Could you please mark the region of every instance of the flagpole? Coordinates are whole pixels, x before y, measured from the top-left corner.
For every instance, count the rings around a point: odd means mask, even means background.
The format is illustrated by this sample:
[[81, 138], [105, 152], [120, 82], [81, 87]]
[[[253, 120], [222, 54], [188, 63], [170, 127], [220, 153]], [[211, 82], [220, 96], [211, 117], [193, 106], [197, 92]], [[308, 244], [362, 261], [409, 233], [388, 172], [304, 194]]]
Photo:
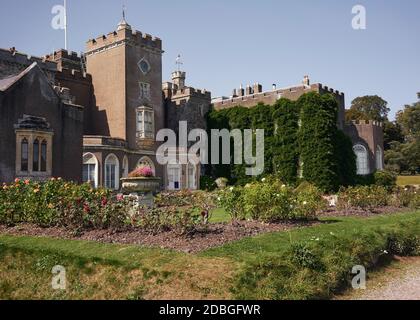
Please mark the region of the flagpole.
[[65, 42], [65, 50], [68, 50], [68, 46], [67, 31], [67, 0], [64, 0], [65, 16], [64, 18], [65, 22], [64, 20]]

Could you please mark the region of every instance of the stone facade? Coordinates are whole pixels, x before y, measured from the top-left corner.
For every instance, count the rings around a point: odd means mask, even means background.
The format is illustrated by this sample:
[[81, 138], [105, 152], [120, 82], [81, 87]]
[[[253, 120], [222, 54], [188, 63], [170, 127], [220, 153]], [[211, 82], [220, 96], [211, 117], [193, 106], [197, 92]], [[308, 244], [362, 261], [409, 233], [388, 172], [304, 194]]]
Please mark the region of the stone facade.
[[[46, 179], [52, 176], [61, 177], [65, 179], [81, 182], [82, 160], [83, 108], [68, 101], [62, 93], [66, 91], [61, 88], [54, 88], [41, 66], [35, 62], [18, 74], [4, 78], [0, 82], [0, 182], [10, 182], [17, 178], [30, 178], [40, 180]], [[26, 66], [26, 59], [20, 69], [16, 66], [21, 65], [18, 59], [13, 64], [13, 70], [2, 67], [3, 75], [6, 71], [11, 74]]]
[[308, 76], [305, 76], [302, 84], [278, 89], [274, 84], [272, 90], [263, 92], [261, 85], [257, 83], [252, 86], [248, 85], [245, 89], [241, 87], [238, 89], [234, 89], [232, 96], [226, 97], [216, 98], [212, 100], [215, 109], [218, 110], [229, 108], [237, 106], [247, 107], [247, 108], [256, 106], [259, 102], [268, 105], [273, 105], [279, 98], [286, 98], [294, 101], [299, 99], [299, 97], [306, 93], [315, 92], [322, 94], [329, 93], [335, 97], [339, 105], [338, 120], [338, 124], [339, 128], [343, 128], [345, 119], [345, 98], [343, 93], [323, 85], [319, 83], [311, 84]]

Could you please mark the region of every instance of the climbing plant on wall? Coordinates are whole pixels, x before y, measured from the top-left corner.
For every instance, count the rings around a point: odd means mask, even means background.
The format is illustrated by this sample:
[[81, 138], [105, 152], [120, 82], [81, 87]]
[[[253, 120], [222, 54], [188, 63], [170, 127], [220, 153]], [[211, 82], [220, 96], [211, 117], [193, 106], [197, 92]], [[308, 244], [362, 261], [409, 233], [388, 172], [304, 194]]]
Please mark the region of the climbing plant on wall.
[[[334, 97], [328, 94], [322, 95], [313, 92], [301, 96], [299, 100], [295, 102], [283, 98], [279, 100], [272, 106], [259, 104], [252, 108], [236, 107], [219, 111], [214, 110], [209, 113], [207, 119], [209, 131], [213, 129], [241, 129], [265, 129], [265, 166], [264, 175], [274, 174], [282, 181], [289, 184], [295, 184], [298, 180], [299, 162], [303, 175], [303, 179], [316, 185], [325, 191], [337, 190], [340, 185], [349, 185], [354, 182], [355, 174], [355, 159], [350, 139], [337, 127], [338, 104]], [[246, 165], [231, 165], [211, 165], [211, 174], [215, 177], [227, 177], [231, 183], [244, 184], [257, 178], [244, 175]], [[233, 144], [231, 150], [231, 159], [233, 164]]]

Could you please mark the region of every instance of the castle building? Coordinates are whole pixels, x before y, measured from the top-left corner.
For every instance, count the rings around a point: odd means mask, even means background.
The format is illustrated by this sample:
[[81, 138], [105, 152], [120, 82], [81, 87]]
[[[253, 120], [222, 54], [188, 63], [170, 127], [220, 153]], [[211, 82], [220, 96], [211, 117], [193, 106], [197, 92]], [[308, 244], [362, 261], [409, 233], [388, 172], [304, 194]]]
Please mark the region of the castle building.
[[[156, 141], [156, 133], [163, 128], [171, 129], [179, 136], [181, 121], [187, 122], [189, 129], [206, 129], [206, 115], [213, 107], [217, 110], [237, 106], [252, 107], [259, 103], [272, 104], [281, 97], [296, 100], [306, 92], [332, 93], [339, 103], [339, 116], [337, 125], [353, 139], [359, 174], [367, 174], [383, 167], [383, 137], [381, 124], [374, 122], [345, 124], [344, 119], [345, 103], [344, 94], [319, 84], [311, 84], [307, 76], [300, 85], [263, 92], [261, 85], [257, 84], [243, 88], [235, 89], [232, 96], [212, 99], [210, 91], [197, 89], [186, 85], [186, 73], [180, 70], [172, 72], [172, 81], [162, 83], [162, 41], [158, 38], [136, 31], [123, 19], [112, 33], [87, 41], [85, 52], [80, 55], [62, 50], [40, 58], [19, 53], [13, 48], [9, 50], [0, 49], [0, 182], [10, 182], [17, 178], [44, 180], [54, 176], [78, 182], [91, 182], [96, 188], [101, 186], [115, 190], [120, 190], [120, 179], [139, 166], [146, 165], [152, 168], [156, 176], [161, 178], [163, 190], [199, 189], [202, 169], [199, 164], [176, 164], [161, 165], [157, 162], [156, 153], [161, 142]], [[190, 145], [173, 149], [177, 156], [185, 155]]]

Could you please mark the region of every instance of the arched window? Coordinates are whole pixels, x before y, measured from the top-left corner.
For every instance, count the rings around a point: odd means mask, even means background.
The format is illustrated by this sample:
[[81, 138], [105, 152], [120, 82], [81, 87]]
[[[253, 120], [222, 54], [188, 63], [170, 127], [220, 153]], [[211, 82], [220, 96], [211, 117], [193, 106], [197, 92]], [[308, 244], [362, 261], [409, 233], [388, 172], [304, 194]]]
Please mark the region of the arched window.
[[383, 154], [382, 150], [380, 146], [377, 147], [376, 156], [376, 169], [379, 170], [383, 170]]
[[92, 183], [94, 187], [98, 187], [98, 161], [96, 157], [92, 154], [88, 153], [83, 155], [83, 182], [88, 183]]
[[122, 177], [124, 178], [128, 176], [129, 172], [129, 164], [127, 156], [124, 156], [122, 168]]
[[109, 154], [105, 161], [105, 187], [109, 189], [118, 190], [119, 188], [119, 163], [118, 158], [113, 154]]
[[196, 165], [190, 163], [187, 165], [188, 169], [188, 189], [193, 190], [197, 189], [196, 176]]
[[39, 140], [37, 139], [35, 139], [33, 143], [33, 169], [32, 167], [33, 172], [38, 172], [39, 170], [39, 163], [40, 147]]
[[367, 175], [369, 174], [368, 153], [366, 148], [362, 145], [356, 145], [352, 148], [356, 156], [357, 174], [360, 175]]
[[45, 140], [43, 140], [41, 146], [41, 172], [46, 172], [47, 168], [47, 141]]
[[21, 142], [21, 171], [23, 172], [27, 172], [28, 170], [29, 154], [28, 141], [25, 137]]
[[155, 166], [153, 162], [149, 157], [145, 156], [146, 157], [142, 157], [138, 162], [137, 167], [141, 167], [143, 166], [150, 167], [152, 170], [154, 175], [156, 174], [155, 170]]

